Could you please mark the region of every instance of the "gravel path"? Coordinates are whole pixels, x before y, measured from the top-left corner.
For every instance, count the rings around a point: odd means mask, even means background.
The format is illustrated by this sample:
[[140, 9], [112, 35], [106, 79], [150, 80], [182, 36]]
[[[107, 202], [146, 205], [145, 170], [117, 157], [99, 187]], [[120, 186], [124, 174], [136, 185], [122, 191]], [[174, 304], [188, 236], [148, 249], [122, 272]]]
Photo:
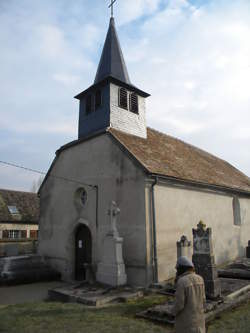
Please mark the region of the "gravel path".
[[49, 289], [64, 286], [66, 283], [58, 281], [51, 282], [45, 282], [22, 285], [5, 287], [0, 287], [0, 305], [15, 304], [31, 302], [37, 302], [41, 301], [46, 300]]

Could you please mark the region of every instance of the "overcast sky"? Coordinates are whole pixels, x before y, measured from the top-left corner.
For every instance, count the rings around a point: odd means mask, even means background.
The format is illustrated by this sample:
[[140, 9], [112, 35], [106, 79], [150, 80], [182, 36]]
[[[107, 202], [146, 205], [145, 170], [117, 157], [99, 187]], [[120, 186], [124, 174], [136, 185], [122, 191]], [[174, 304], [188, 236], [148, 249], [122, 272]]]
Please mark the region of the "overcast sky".
[[[147, 122], [149, 126], [193, 144], [229, 162], [249, 176], [250, 170], [250, 0], [118, 0], [114, 10], [117, 29], [132, 83], [151, 94], [147, 104]], [[93, 82], [109, 22], [108, 0], [0, 0], [0, 160], [18, 164], [38, 170], [47, 171], [54, 157], [55, 151], [62, 145], [77, 138], [78, 114], [78, 101], [73, 99], [75, 95], [90, 86]], [[22, 190], [30, 190], [37, 175], [0, 164], [0, 187]]]

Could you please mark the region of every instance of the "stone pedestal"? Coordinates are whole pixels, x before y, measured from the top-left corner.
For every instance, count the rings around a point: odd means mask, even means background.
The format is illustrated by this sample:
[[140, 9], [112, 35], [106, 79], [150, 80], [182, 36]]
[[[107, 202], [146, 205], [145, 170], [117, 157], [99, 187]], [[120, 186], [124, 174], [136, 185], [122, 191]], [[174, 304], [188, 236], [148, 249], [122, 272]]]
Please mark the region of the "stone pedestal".
[[191, 259], [191, 241], [188, 241], [187, 237], [184, 235], [183, 235], [180, 240], [181, 241], [177, 241], [177, 259], [182, 256], [185, 256]]
[[212, 237], [212, 232], [211, 228], [206, 228], [206, 226], [201, 220], [197, 227], [197, 229], [193, 229], [193, 255], [192, 260], [195, 267], [196, 273], [202, 276], [205, 284], [206, 296], [211, 299], [218, 299], [221, 295], [221, 289], [220, 280], [218, 279], [218, 275], [213, 252]]
[[111, 207], [108, 212], [111, 218], [110, 231], [106, 234], [103, 245], [102, 250], [102, 259], [97, 268], [96, 280], [101, 283], [116, 287], [119, 286], [127, 284], [127, 278], [125, 270], [125, 265], [123, 259], [122, 248], [123, 242], [123, 238], [119, 237], [119, 236], [116, 224], [116, 218], [120, 211], [115, 202], [111, 202]]
[[123, 261], [122, 250], [123, 239], [119, 237], [112, 235], [106, 235], [104, 242], [103, 249], [103, 255], [101, 263], [98, 264], [97, 275], [96, 274], [97, 281], [108, 285], [115, 286], [119, 286], [127, 284], [127, 277], [125, 271], [125, 266]]
[[246, 257], [249, 258], [250, 258], [250, 241], [248, 241], [248, 246], [246, 248]]

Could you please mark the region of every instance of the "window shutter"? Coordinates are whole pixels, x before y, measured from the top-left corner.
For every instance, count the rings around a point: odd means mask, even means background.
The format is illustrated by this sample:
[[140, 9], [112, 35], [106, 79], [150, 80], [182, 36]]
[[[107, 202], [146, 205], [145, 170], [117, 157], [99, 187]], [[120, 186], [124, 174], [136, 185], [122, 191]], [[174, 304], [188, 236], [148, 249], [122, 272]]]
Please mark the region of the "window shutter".
[[30, 230], [30, 238], [35, 239], [39, 238], [38, 237], [38, 233], [37, 230]]
[[8, 230], [3, 230], [3, 234], [2, 232], [3, 238], [7, 239], [5, 238], [9, 238], [9, 234]]
[[127, 90], [124, 88], [120, 88], [119, 91], [119, 105], [121, 108], [128, 109], [127, 93]]
[[138, 113], [138, 97], [135, 93], [131, 93], [130, 96], [130, 111], [134, 113]]
[[21, 238], [27, 238], [27, 231], [25, 230], [21, 230]]

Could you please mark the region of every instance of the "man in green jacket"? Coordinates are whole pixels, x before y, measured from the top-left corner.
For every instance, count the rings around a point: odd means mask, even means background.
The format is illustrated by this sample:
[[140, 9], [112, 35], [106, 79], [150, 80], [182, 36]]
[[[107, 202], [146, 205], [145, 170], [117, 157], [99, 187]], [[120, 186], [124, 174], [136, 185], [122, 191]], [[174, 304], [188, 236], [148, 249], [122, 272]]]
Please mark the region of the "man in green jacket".
[[176, 266], [177, 271], [177, 275], [176, 294], [175, 303], [173, 309], [173, 313], [175, 316], [175, 325], [176, 333], [206, 333], [205, 325], [205, 321], [204, 310], [206, 300], [205, 295], [205, 290], [203, 278], [195, 273], [193, 264], [187, 257], [183, 256], [178, 258]]

